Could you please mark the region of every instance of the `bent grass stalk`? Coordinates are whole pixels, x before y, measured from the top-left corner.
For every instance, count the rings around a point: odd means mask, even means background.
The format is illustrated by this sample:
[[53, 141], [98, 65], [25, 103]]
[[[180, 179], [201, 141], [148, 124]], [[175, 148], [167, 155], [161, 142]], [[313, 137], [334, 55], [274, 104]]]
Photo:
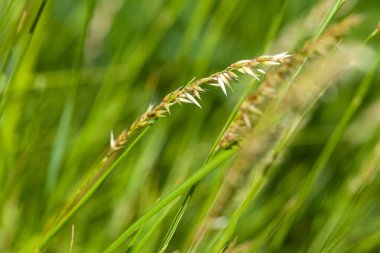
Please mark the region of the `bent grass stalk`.
[[[317, 177], [320, 173], [327, 163], [345, 130], [350, 119], [359, 106], [362, 99], [369, 87], [375, 75], [377, 69], [380, 63], [380, 51], [378, 51], [378, 55], [375, 63], [373, 64], [372, 69], [364, 78], [359, 86], [356, 94], [352, 100], [350, 105], [327, 142], [319, 158], [310, 171], [310, 172], [298, 194], [297, 194], [292, 198], [298, 203], [284, 218], [286, 223], [288, 224], [294, 221], [296, 214], [303, 210], [301, 205], [307, 197], [315, 182]], [[292, 128], [288, 135], [288, 137], [283, 140], [281, 145], [276, 150], [276, 155], [271, 163], [266, 166], [270, 167], [273, 166], [274, 161], [282, 151], [283, 151], [302, 124], [302, 119], [304, 119], [306, 114], [311, 108], [309, 108], [300, 117], [301, 120], [295, 120]], [[267, 232], [266, 236], [261, 237], [260, 241], [263, 242], [268, 239], [269, 234]]]
[[[350, 121], [359, 107], [362, 101], [367, 93], [372, 82], [377, 72], [376, 72], [380, 63], [380, 49], [377, 54], [376, 62], [372, 66], [371, 71], [368, 72], [361, 82], [358, 88], [346, 111], [331, 135], [329, 138], [320, 155], [311, 169], [300, 190], [296, 195], [297, 201], [301, 203], [305, 202], [310, 192], [314, 186], [317, 179], [320, 174], [325, 167], [344, 133]], [[286, 218], [288, 222], [291, 222], [296, 218], [294, 217], [304, 211], [305, 206], [298, 205], [293, 212], [289, 214]], [[301, 122], [294, 124], [294, 129], [289, 134], [289, 138], [285, 140], [285, 144], [277, 150], [277, 154], [281, 153], [291, 138], [296, 132], [299, 127]]]
[[[278, 155], [278, 151], [279, 149], [283, 150], [285, 147], [284, 142], [287, 143], [302, 124], [304, 120], [318, 100], [318, 99], [325, 91], [330, 85], [326, 85], [326, 87], [320, 87], [320, 92], [314, 96], [312, 96], [313, 99], [309, 102], [302, 102], [306, 107], [302, 113], [296, 113], [296, 115], [289, 126], [285, 130], [283, 136], [279, 140], [276, 148], [273, 149], [274, 152], [272, 161], [269, 161], [269, 164], [264, 168], [262, 173], [266, 172], [268, 167], [272, 164]], [[219, 249], [228, 242], [227, 239], [231, 236], [237, 221], [233, 219], [229, 221], [227, 229], [223, 232], [220, 240], [217, 249]], [[332, 72], [319, 81], [323, 84], [331, 82], [337, 74], [336, 71], [340, 72], [342, 70], [336, 69], [338, 70], [329, 70]], [[306, 95], [305, 91], [311, 90], [312, 87], [309, 87], [311, 82], [307, 82], [307, 80], [302, 83], [309, 84], [303, 88], [304, 92], [300, 92]], [[295, 206], [293, 210], [297, 210], [298, 206]], [[330, 59], [330, 66], [333, 61]], [[290, 104], [285, 101], [285, 105]], [[298, 96], [289, 96], [292, 97], [296, 98]], [[326, 70], [322, 73], [327, 73]], [[297, 89], [302, 88], [302, 87], [297, 87]], [[247, 197], [250, 196], [247, 192]], [[256, 187], [254, 184], [252, 187]], [[299, 201], [298, 197], [297, 199], [298, 203]], [[295, 87], [292, 89], [296, 90]], [[342, 63], [343, 62], [341, 58]]]
[[[353, 15], [348, 17], [339, 23], [330, 27], [325, 33], [321, 34], [320, 38], [314, 42], [309, 42], [297, 53], [284, 65], [274, 73], [269, 73], [260, 88], [245, 100], [229, 127], [225, 132], [219, 143], [218, 149], [227, 148], [240, 143], [244, 136], [251, 132], [258, 123], [265, 110], [269, 107], [271, 102], [277, 95], [277, 91], [280, 85], [284, 82], [284, 78], [289, 75], [296, 66], [301, 63], [305, 57], [310, 57], [320, 52], [325, 53], [330, 50], [347, 31], [360, 22], [360, 16]], [[207, 225], [211, 218], [219, 215], [219, 212], [226, 203], [229, 190], [223, 188], [230, 184], [222, 184], [217, 196], [204, 219], [198, 227], [197, 231], [193, 240], [191, 249], [195, 250], [207, 232]], [[237, 174], [231, 169], [227, 170], [227, 175], [224, 181], [228, 181], [232, 174]], [[281, 147], [287, 136], [286, 131], [278, 146]], [[275, 151], [272, 158], [275, 159], [278, 154]], [[239, 174], [244, 174], [244, 168]], [[276, 146], [275, 150], [279, 149]]]
[[[94, 193], [100, 185], [114, 169], [120, 160], [125, 156], [144, 134], [146, 130], [156, 122], [159, 118], [166, 117], [170, 112], [171, 106], [178, 104], [185, 103], [194, 104], [199, 107], [202, 108], [199, 102], [201, 93], [205, 92], [204, 86], [215, 86], [220, 88], [227, 97], [227, 87], [231, 87], [231, 82], [239, 79], [237, 73], [241, 73], [259, 79], [259, 75], [265, 72], [259, 67], [262, 65], [279, 65], [291, 56], [286, 53], [282, 53], [274, 55], [264, 55], [254, 59], [244, 60], [239, 61], [232, 64], [222, 71], [216, 73], [208, 77], [189, 82], [185, 87], [178, 89], [164, 97], [161, 103], [156, 106], [150, 105], [147, 111], [137, 119], [115, 139], [112, 131], [111, 133], [110, 146], [107, 153], [98, 166], [82, 183], [78, 189], [56, 217], [51, 220], [42, 235], [42, 239], [38, 246], [39, 249], [44, 246], [51, 238], [63, 225]], [[121, 155], [121, 151], [128, 141], [139, 132], [141, 132]]]

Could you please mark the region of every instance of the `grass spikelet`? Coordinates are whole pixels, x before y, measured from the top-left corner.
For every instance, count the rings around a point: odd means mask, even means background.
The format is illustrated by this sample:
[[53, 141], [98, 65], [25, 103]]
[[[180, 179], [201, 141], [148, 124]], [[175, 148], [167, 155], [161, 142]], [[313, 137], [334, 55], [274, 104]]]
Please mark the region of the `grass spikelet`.
[[226, 86], [231, 87], [230, 81], [237, 81], [238, 77], [235, 72], [238, 72], [252, 76], [257, 79], [259, 75], [252, 72], [262, 64], [277, 65], [285, 62], [290, 56], [290, 55], [285, 52], [271, 56], [267, 55], [259, 57], [255, 59], [246, 60], [242, 60], [234, 63], [222, 71], [205, 78], [199, 79], [188, 84], [184, 87], [176, 90], [170, 93], [164, 97], [161, 103], [156, 106], [150, 106], [147, 111], [134, 121], [130, 127], [122, 132], [111, 144], [111, 148], [108, 152], [107, 157], [109, 157], [122, 148], [126, 144], [130, 137], [138, 131], [153, 124], [158, 118], [163, 117], [168, 113], [170, 113], [170, 108], [177, 104], [185, 103], [194, 104], [202, 109], [202, 108], [199, 102], [196, 98], [200, 99], [200, 93], [206, 92], [204, 88], [207, 85], [219, 87], [227, 97], [227, 91]]
[[288, 59], [284, 58], [284, 65], [274, 72], [269, 73], [263, 83], [258, 90], [244, 101], [240, 107], [235, 118], [223, 136], [219, 145], [219, 148], [223, 149], [228, 148], [239, 143], [242, 134], [250, 130], [258, 121], [264, 110], [270, 106], [270, 102], [274, 99], [279, 91], [281, 85], [297, 66], [303, 62], [307, 58], [312, 57], [322, 52], [325, 54], [334, 47], [337, 43], [347, 32], [361, 23], [362, 18], [357, 15], [353, 15], [346, 18], [339, 23], [332, 26], [315, 41], [311, 42], [307, 42], [303, 48], [291, 58]]

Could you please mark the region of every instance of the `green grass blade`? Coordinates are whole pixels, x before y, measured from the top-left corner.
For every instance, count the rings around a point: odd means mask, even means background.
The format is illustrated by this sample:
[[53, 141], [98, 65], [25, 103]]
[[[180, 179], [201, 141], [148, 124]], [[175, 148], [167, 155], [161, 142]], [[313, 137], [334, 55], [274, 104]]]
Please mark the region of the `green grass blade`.
[[185, 191], [189, 189], [192, 185], [196, 183], [206, 176], [224, 162], [232, 156], [237, 150], [231, 149], [220, 154], [214, 157], [209, 163], [205, 165], [196, 172], [184, 182], [173, 190], [171, 193], [160, 201], [158, 203], [124, 231], [104, 252], [113, 252], [126, 240], [140, 227], [146, 222], [154, 215], [165, 207], [171, 202], [178, 197]]

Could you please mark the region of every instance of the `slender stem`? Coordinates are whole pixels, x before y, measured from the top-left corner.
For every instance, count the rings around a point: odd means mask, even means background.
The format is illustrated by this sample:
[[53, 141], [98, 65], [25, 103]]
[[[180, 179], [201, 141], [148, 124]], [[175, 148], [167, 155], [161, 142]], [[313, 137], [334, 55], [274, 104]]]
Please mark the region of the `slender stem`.
[[104, 181], [108, 176], [116, 167], [119, 163], [131, 150], [135, 144], [139, 141], [149, 128], [149, 127], [143, 130], [128, 147], [119, 157], [115, 157], [116, 161], [110, 160], [105, 161], [107, 162], [102, 162], [100, 166], [91, 174], [88, 177], [75, 193], [74, 195], [61, 212], [55, 220], [52, 227], [48, 228], [39, 244], [39, 248], [45, 247], [45, 245], [51, 238], [82, 205], [88, 200]]
[[316, 41], [327, 28], [330, 24], [337, 13], [345, 3], [348, 0], [337, 0], [331, 11], [330, 11], [328, 15], [321, 24], [319, 28], [315, 34], [312, 39], [313, 42]]
[[[322, 22], [319, 28], [313, 37], [311, 41], [314, 42], [318, 40], [322, 34], [322, 33], [326, 31], [327, 28], [331, 23], [333, 19], [344, 4], [347, 0], [337, 0], [335, 4], [329, 13]], [[278, 101], [277, 105], [281, 102], [286, 93], [286, 92], [294, 81], [298, 76], [306, 64], [306, 61], [307, 63], [309, 57], [307, 56], [306, 56], [303, 61], [298, 67], [287, 84], [284, 87], [279, 97], [281, 98]]]

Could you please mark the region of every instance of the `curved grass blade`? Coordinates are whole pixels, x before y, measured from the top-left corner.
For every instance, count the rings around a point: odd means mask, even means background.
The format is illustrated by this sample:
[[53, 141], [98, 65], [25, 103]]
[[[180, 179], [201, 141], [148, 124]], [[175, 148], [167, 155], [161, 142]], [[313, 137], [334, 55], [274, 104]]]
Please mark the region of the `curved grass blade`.
[[180, 208], [175, 217], [166, 235], [160, 248], [159, 253], [161, 253], [165, 252], [170, 242], [171, 238], [172, 238], [185, 211], [186, 210], [194, 191], [195, 191], [197, 184], [194, 184], [190, 189]]
[[144, 236], [137, 242], [130, 246], [134, 247], [131, 249], [131, 252], [137, 252], [135, 253], [142, 252], [142, 250], [145, 246], [148, 240], [149, 240], [153, 233], [164, 219], [170, 212], [175, 206], [176, 202], [174, 201], [166, 207], [166, 209], [163, 214], [158, 217], [158, 218], [154, 220], [152, 225], [150, 225], [150, 227], [148, 231], [144, 233]]
[[192, 186], [206, 176], [220, 165], [226, 161], [236, 153], [236, 149], [232, 149], [219, 154], [212, 159], [211, 159], [209, 163], [205, 165], [196, 172], [189, 178], [184, 182], [173, 190], [169, 195], [164, 198], [137, 220], [122, 233], [104, 252], [113, 252], [126, 240], [137, 230], [144, 224], [153, 216], [169, 204]]

